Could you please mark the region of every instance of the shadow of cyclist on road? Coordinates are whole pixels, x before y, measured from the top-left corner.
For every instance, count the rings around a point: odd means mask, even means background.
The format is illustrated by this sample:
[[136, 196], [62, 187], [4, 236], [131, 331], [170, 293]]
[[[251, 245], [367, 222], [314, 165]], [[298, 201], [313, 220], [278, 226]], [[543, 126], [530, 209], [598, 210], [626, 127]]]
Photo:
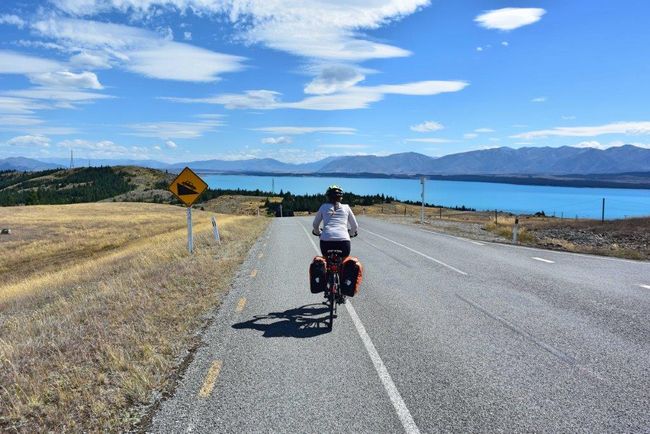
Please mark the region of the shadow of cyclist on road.
[[327, 316], [328, 308], [321, 304], [310, 304], [280, 312], [273, 312], [266, 315], [256, 315], [250, 320], [232, 325], [234, 329], [249, 329], [258, 330], [263, 332], [263, 337], [286, 337], [305, 338], [314, 337], [329, 332], [330, 330], [327, 325]]

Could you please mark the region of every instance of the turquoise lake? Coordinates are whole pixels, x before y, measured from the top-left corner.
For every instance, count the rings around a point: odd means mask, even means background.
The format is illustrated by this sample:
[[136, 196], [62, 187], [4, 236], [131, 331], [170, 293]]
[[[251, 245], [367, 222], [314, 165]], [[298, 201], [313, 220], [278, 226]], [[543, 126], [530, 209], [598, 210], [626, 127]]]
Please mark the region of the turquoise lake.
[[[605, 218], [610, 219], [650, 215], [650, 190], [640, 189], [583, 188], [567, 187], [533, 186], [477, 182], [426, 180], [425, 202], [446, 206], [464, 206], [481, 210], [491, 210], [495, 209], [517, 213], [532, 213], [543, 211], [548, 215], [569, 218], [579, 217], [600, 218], [602, 199], [605, 198]], [[283, 191], [298, 194], [313, 194], [322, 192], [331, 184], [340, 185], [344, 190], [363, 195], [368, 194], [383, 194], [394, 197], [399, 200], [420, 200], [420, 180], [410, 179], [358, 178], [269, 176], [223, 175], [202, 175], [211, 188], [259, 190], [270, 191], [274, 180], [275, 192]]]

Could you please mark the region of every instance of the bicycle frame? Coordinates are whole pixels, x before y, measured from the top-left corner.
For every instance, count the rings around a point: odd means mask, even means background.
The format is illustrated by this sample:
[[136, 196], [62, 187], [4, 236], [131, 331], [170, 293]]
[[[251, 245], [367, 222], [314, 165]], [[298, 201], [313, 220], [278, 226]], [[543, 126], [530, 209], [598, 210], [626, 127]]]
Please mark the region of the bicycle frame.
[[328, 286], [327, 290], [328, 292], [327, 297], [330, 309], [330, 317], [329, 328], [333, 328], [333, 321], [336, 316], [337, 308], [337, 301], [341, 295], [340, 290], [340, 272], [342, 261], [342, 251], [338, 250], [331, 250], [327, 252], [327, 264]]

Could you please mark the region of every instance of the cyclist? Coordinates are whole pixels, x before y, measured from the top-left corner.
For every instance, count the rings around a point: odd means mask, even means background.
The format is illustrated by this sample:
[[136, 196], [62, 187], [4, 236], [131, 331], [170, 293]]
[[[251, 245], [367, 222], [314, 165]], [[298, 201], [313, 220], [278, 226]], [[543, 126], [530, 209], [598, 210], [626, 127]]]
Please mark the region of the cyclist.
[[[329, 250], [342, 250], [344, 258], [350, 255], [351, 247], [350, 237], [357, 237], [358, 228], [358, 224], [353, 212], [349, 206], [341, 203], [343, 195], [343, 191], [338, 185], [332, 185], [327, 188], [326, 195], [328, 202], [321, 205], [313, 221], [313, 234], [320, 237], [320, 246], [322, 254], [326, 256]], [[322, 221], [324, 229], [319, 229]]]

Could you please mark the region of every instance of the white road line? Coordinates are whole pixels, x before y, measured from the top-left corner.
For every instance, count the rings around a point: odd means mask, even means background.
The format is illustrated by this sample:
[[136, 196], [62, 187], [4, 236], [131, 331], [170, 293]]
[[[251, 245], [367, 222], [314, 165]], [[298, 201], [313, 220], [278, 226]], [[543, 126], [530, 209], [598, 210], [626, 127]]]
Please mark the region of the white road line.
[[485, 246], [485, 243], [480, 242], [465, 238], [451, 235], [438, 232], [430, 230], [422, 229], [420, 229], [420, 231], [436, 235], [440, 235], [442, 236], [451, 238], [481, 246]]
[[538, 257], [532, 257], [532, 259], [543, 262], [548, 263], [555, 263], [555, 261], [550, 260]]
[[362, 230], [392, 243], [410, 251], [428, 259], [451, 270], [463, 275], [467, 275], [469, 274], [456, 268], [439, 260], [425, 254], [409, 247], [405, 245], [395, 241], [373, 232], [366, 229]]
[[367, 333], [352, 304], [348, 301], [345, 305], [370, 357], [384, 387], [388, 394], [406, 433], [415, 434], [420, 432], [402, 398], [389, 373], [378, 353], [371, 339]]
[[[380, 379], [393, 405], [406, 433], [411, 434], [419, 434], [420, 432], [399, 392], [365, 328], [350, 301], [348, 300], [345, 305], [348, 312], [362, 341]], [[299, 223], [304, 231], [317, 254], [321, 253], [320, 252], [308, 231], [301, 223]]]
[[650, 289], [650, 285], [640, 284], [639, 285], [639, 286], [646, 289]]

